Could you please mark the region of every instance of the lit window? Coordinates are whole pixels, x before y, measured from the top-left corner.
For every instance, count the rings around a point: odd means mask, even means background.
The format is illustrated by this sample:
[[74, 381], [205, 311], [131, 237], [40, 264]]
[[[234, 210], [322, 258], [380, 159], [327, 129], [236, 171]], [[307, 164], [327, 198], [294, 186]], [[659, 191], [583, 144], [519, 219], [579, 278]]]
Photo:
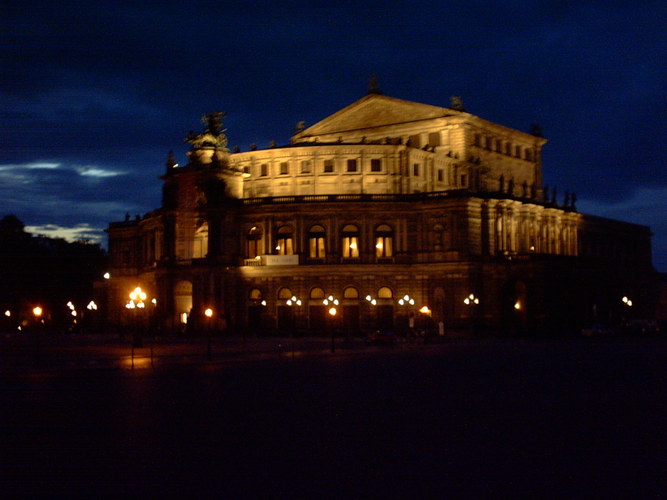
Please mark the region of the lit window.
[[357, 160], [355, 159], [348, 159], [347, 162], [347, 172], [356, 172], [357, 170]]
[[261, 254], [262, 238], [262, 232], [260, 228], [254, 226], [247, 232], [246, 251], [246, 257], [251, 259], [257, 257]]
[[391, 289], [387, 287], [382, 287], [378, 290], [377, 294], [379, 299], [390, 299], [393, 297], [393, 293]]
[[393, 253], [393, 232], [390, 226], [386, 225], [381, 225], [376, 229], [375, 238], [376, 258], [383, 258], [392, 257]]
[[309, 258], [325, 258], [326, 254], [326, 244], [325, 231], [323, 227], [319, 225], [315, 225], [310, 229], [308, 237], [309, 241]]
[[291, 227], [287, 226], [282, 226], [278, 229], [277, 233], [275, 253], [279, 255], [294, 255], [293, 240], [293, 232]]
[[348, 287], [344, 289], [343, 296], [344, 299], [358, 299], [359, 297], [359, 293], [356, 287]]
[[342, 235], [342, 258], [359, 258], [359, 229], [354, 225], [347, 225], [343, 228]]

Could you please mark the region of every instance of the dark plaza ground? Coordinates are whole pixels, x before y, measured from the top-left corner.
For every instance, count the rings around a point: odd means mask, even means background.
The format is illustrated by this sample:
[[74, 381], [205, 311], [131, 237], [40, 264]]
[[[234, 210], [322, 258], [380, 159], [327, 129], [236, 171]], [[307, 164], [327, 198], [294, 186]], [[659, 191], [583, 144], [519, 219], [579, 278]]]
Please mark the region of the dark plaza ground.
[[0, 340], [1, 454], [0, 482], [4, 496], [83, 497], [175, 496], [229, 498], [418, 498], [448, 495], [458, 498], [663, 498], [666, 490], [667, 342], [664, 337], [536, 339], [450, 337], [438, 344], [401, 343], [393, 348], [365, 346], [360, 339], [344, 347], [339, 340], [332, 354], [329, 339], [213, 339], [209, 358], [207, 338], [182, 342], [147, 342], [133, 353], [128, 340], [20, 339], [13, 336]]

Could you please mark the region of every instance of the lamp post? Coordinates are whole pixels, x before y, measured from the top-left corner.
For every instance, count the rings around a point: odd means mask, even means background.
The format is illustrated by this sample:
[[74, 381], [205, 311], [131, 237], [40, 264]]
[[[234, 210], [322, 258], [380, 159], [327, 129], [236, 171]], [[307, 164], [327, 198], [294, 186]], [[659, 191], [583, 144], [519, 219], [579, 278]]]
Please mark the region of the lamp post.
[[398, 304], [402, 306], [406, 306], [407, 308], [408, 326], [408, 330], [407, 334], [409, 339], [413, 338], [415, 324], [414, 313], [411, 308], [411, 306], [414, 306], [415, 302], [413, 298], [406, 294], [402, 298], [398, 300]]
[[[291, 339], [294, 335], [294, 330], [296, 327], [296, 315], [293, 310], [290, 309], [290, 320], [289, 318], [290, 325], [290, 329], [289, 336]], [[302, 301], [295, 296], [293, 296], [286, 301], [286, 305], [290, 307], [290, 308], [300, 306], [302, 305]]]
[[471, 317], [470, 326], [471, 334], [474, 334], [475, 318], [475, 314], [476, 306], [478, 306], [480, 302], [479, 298], [472, 293], [463, 300], [464, 304], [470, 307], [470, 319]]
[[129, 300], [125, 308], [134, 310], [135, 324], [135, 329], [133, 343], [133, 347], [142, 347], [143, 345], [139, 329], [139, 310], [143, 310], [145, 307], [145, 301], [148, 295], [138, 286], [129, 293]]
[[331, 295], [322, 301], [325, 306], [329, 306], [328, 313], [330, 317], [331, 339], [331, 353], [335, 352], [335, 318], [337, 314], [337, 307], [339, 304], [339, 300]]
[[207, 308], [204, 313], [207, 318], [207, 359], [211, 361], [211, 319], [213, 314], [213, 310], [211, 308]]

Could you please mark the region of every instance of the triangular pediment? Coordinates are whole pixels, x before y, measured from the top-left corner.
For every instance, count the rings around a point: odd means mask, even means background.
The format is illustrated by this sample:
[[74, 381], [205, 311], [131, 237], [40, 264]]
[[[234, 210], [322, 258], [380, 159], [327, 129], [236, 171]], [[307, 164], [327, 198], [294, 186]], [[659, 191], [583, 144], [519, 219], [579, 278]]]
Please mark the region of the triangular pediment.
[[408, 101], [377, 94], [370, 94], [295, 135], [294, 140], [316, 136], [321, 136], [350, 133], [356, 131], [432, 119], [440, 118], [459, 114], [456, 110]]

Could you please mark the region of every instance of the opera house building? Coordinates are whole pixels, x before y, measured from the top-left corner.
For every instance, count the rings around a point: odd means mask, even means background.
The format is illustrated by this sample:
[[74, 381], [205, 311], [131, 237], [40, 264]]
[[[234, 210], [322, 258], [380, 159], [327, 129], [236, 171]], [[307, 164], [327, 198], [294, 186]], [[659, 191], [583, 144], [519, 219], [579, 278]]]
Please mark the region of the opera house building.
[[140, 286], [146, 295], [142, 320], [167, 333], [208, 328], [226, 335], [321, 335], [333, 329], [353, 336], [380, 328], [403, 332], [411, 328], [445, 332], [466, 329], [502, 333], [568, 333], [597, 321], [616, 321], [628, 314], [628, 297], [632, 297], [633, 315], [651, 314], [654, 272], [651, 261], [651, 233], [648, 227], [578, 213], [575, 194], [543, 186], [541, 155], [546, 142], [537, 128], [526, 134], [467, 113], [458, 99], [452, 99], [451, 107], [440, 107], [391, 98], [373, 89], [366, 96], [309, 127], [299, 126], [288, 144], [229, 151], [220, 112], [204, 116], [204, 132], [187, 136], [189, 163], [178, 167], [170, 154], [162, 180], [162, 205], [151, 213], [108, 224], [110, 277], [105, 283], [107, 316], [120, 324], [133, 321], [129, 293]]

